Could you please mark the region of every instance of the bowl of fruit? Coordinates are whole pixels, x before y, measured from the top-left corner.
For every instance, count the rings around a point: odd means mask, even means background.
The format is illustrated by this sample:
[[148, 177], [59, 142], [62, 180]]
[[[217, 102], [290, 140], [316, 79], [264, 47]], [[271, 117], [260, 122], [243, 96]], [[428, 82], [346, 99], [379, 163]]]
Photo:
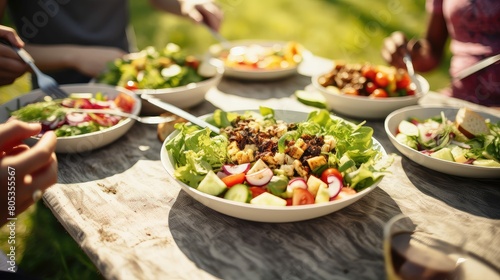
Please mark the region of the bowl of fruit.
[[309, 113], [281, 110], [277, 111], [262, 107], [260, 111], [240, 111], [228, 112], [217, 110], [212, 114], [203, 117], [206, 121], [221, 128], [221, 133], [216, 135], [209, 130], [186, 124], [178, 124], [175, 131], [165, 139], [161, 152], [161, 161], [167, 173], [179, 183], [183, 191], [202, 204], [225, 215], [247, 220], [261, 222], [291, 222], [317, 218], [342, 209], [358, 201], [376, 188], [392, 163], [392, 157], [387, 155], [380, 143], [372, 137], [373, 129], [366, 126], [354, 124], [332, 115], [326, 110], [320, 110]]
[[418, 104], [418, 100], [429, 91], [429, 84], [426, 79], [416, 74], [416, 78], [413, 82], [406, 70], [387, 66], [367, 64], [349, 64], [335, 61], [333, 69], [328, 72], [312, 77], [312, 84], [314, 88], [322, 94], [329, 109], [346, 116], [365, 119], [383, 119], [390, 113], [395, 110], [404, 107]]

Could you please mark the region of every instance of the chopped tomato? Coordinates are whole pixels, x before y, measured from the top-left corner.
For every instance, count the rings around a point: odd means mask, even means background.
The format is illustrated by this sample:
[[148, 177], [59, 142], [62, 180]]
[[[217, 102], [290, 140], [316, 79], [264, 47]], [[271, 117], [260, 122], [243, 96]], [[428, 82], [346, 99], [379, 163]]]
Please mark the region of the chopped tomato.
[[128, 113], [132, 112], [135, 103], [135, 99], [131, 96], [124, 93], [119, 93], [117, 97], [114, 100], [115, 104], [125, 112], [129, 112]]
[[335, 168], [328, 168], [322, 172], [321, 176], [321, 180], [327, 184], [329, 184], [329, 182], [328, 177], [332, 175], [336, 177], [341, 181], [339, 182], [343, 182], [343, 177], [340, 171], [339, 171]]
[[237, 174], [234, 174], [226, 176], [221, 179], [226, 185], [229, 188], [237, 184], [242, 184], [245, 180], [245, 173], [241, 173]]
[[299, 205], [314, 204], [315, 200], [313, 195], [306, 189], [300, 188], [296, 188], [293, 190], [292, 201], [292, 205]]
[[259, 195], [267, 191], [264, 188], [255, 186], [253, 186], [249, 188], [252, 193], [252, 198], [254, 198]]
[[286, 201], [287, 202], [286, 206], [292, 206], [293, 205], [293, 201], [292, 198], [287, 198]]
[[372, 93], [371, 95], [370, 93], [370, 97], [380, 98], [384, 98], [388, 97], [388, 95], [386, 91], [384, 89], [378, 88], [379, 89], [375, 89]]
[[185, 64], [186, 62], [186, 66], [190, 67], [196, 70], [197, 70], [200, 64], [200, 62], [195, 56], [189, 55], [191, 56], [187, 56], [186, 59]]

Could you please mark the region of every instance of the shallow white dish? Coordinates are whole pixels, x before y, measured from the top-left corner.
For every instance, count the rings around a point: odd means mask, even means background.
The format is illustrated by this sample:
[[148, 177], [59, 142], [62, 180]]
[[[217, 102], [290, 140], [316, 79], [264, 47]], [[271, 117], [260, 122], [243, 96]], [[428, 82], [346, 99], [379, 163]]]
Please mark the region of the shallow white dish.
[[[117, 124], [104, 130], [81, 135], [65, 137], [58, 137], [56, 147], [56, 153], [76, 153], [90, 151], [108, 145], [122, 136], [130, 129], [136, 121], [128, 118], [121, 121]], [[110, 98], [114, 98], [121, 92], [133, 97], [136, 101], [131, 114], [138, 115], [141, 109], [141, 100], [132, 92], [123, 88], [100, 84], [73, 84], [71, 85], [61, 85], [62, 89], [69, 93], [94, 93], [101, 92]], [[0, 122], [3, 123], [9, 119], [9, 111], [16, 110], [30, 103], [41, 101], [45, 94], [39, 89], [13, 99], [6, 103], [0, 105]], [[26, 140], [27, 144], [34, 145], [39, 138], [33, 137]]]
[[[396, 140], [395, 135], [398, 126], [401, 121], [413, 117], [421, 119], [425, 119], [440, 115], [441, 112], [444, 112], [445, 116], [451, 120], [454, 120], [457, 112], [460, 108], [450, 107], [443, 107], [431, 106], [427, 107], [417, 106], [411, 106], [394, 111], [388, 115], [384, 124], [385, 130], [392, 144], [404, 155], [416, 163], [433, 170], [452, 175], [473, 178], [500, 178], [500, 168], [490, 167], [485, 167], [459, 163], [453, 162], [431, 157], [400, 143]], [[499, 122], [500, 118], [481, 112], [476, 112], [489, 119], [493, 122]]]
[[326, 100], [327, 105], [329, 109], [346, 116], [362, 119], [382, 119], [395, 110], [408, 106], [417, 105], [420, 98], [429, 91], [429, 84], [427, 80], [421, 76], [417, 75], [422, 91], [412, 96], [393, 97], [381, 98], [372, 98], [364, 96], [358, 96], [336, 93], [328, 90], [318, 82], [319, 77], [323, 76], [325, 74], [321, 74], [312, 77], [312, 83], [315, 89], [319, 91], [323, 95]]
[[[146, 93], [163, 101], [183, 109], [195, 106], [200, 103], [205, 99], [205, 95], [209, 89], [218, 85], [223, 75], [223, 68], [217, 67], [208, 63], [203, 66], [210, 68], [209, 70], [215, 74], [206, 80], [197, 83], [193, 83], [183, 86], [173, 88], [155, 89], [142, 89], [134, 90], [135, 93], [139, 95], [143, 93]], [[165, 111], [143, 100], [142, 107], [142, 112], [146, 114], [158, 114]]]
[[[296, 74], [298, 69], [299, 64], [286, 68], [267, 70], [248, 70], [239, 68], [223, 66], [224, 68], [224, 76], [227, 77], [243, 80], [272, 80], [284, 78]], [[211, 56], [219, 60], [220, 65], [224, 65], [223, 61], [219, 59], [219, 55], [220, 51], [229, 49], [234, 47], [243, 46], [258, 45], [264, 47], [270, 47], [276, 45], [284, 46], [287, 42], [283, 41], [250, 40], [240, 40], [227, 43], [213, 45], [208, 49]]]
[[[266, 206], [262, 206], [236, 202], [207, 194], [190, 187], [179, 180], [175, 179], [174, 172], [174, 167], [172, 164], [172, 158], [164, 147], [167, 142], [178, 134], [177, 130], [167, 137], [160, 152], [162, 164], [171, 177], [176, 180], [184, 191], [197, 201], [214, 210], [229, 216], [251, 221], [276, 223], [302, 221], [319, 217], [329, 214], [344, 208], [354, 203], [375, 189], [382, 178], [378, 180], [370, 186], [354, 195], [347, 198], [320, 204], [280, 207]], [[284, 120], [288, 122], [297, 122], [306, 120], [308, 114], [303, 112], [287, 111], [276, 111], [276, 118]], [[373, 138], [373, 145], [385, 155], [386, 152], [377, 140]]]

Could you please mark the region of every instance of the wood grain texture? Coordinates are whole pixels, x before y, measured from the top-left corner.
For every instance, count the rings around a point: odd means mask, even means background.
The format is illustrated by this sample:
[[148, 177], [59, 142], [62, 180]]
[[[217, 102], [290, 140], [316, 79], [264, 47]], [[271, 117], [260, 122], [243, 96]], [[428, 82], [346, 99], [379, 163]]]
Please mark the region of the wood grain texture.
[[[85, 154], [59, 155], [59, 182], [45, 193], [44, 200], [59, 220], [88, 255], [107, 279], [354, 279], [385, 279], [382, 245], [382, 226], [396, 214], [403, 213], [425, 228], [427, 219], [436, 217], [453, 221], [467, 232], [466, 248], [500, 268], [500, 180], [479, 180], [446, 175], [427, 169], [400, 155], [386, 137], [382, 121], [368, 121], [375, 131], [374, 136], [388, 152], [397, 154], [391, 175], [386, 176], [375, 190], [356, 203], [339, 211], [323, 217], [303, 222], [277, 224], [250, 222], [220, 214], [202, 205], [187, 195], [162, 167], [159, 154], [163, 144], [158, 141], [155, 126], [136, 123], [126, 135], [111, 145]], [[274, 82], [256, 83], [223, 80], [218, 88], [222, 92], [261, 100], [292, 95], [294, 90], [304, 88], [311, 80], [306, 75], [298, 76]], [[201, 115], [212, 112], [216, 107], [207, 101], [189, 110], [194, 114]]]

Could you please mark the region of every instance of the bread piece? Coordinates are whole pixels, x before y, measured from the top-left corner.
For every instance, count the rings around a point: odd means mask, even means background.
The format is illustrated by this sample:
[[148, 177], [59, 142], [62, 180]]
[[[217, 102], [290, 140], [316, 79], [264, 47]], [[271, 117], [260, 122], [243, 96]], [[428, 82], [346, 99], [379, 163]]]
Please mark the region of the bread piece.
[[483, 117], [477, 113], [467, 108], [461, 108], [458, 112], [455, 119], [455, 123], [459, 131], [463, 133], [464, 135], [470, 139], [476, 137], [474, 136], [481, 135], [490, 134], [490, 131]]
[[[178, 117], [178, 118], [173, 121], [169, 122], [163, 123], [158, 124], [157, 128], [157, 132], [158, 138], [162, 143], [166, 138], [169, 135], [175, 130], [174, 125], [177, 123], [183, 122], [187, 122], [188, 121], [183, 118]], [[166, 112], [162, 114], [160, 115], [162, 116], [172, 116], [173, 114]]]

